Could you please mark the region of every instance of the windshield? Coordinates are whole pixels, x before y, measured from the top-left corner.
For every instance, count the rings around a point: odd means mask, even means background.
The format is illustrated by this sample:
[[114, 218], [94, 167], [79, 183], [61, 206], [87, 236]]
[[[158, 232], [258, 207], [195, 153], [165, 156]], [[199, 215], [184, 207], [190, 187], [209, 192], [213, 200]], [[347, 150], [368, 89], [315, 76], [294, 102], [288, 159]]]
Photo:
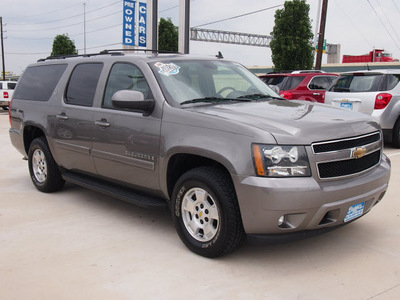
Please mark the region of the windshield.
[[262, 98], [280, 97], [255, 75], [244, 67], [237, 63], [222, 61], [190, 60], [174, 60], [166, 62], [149, 63], [152, 68], [169, 103], [179, 105], [200, 102], [210, 102], [214, 103], [232, 101], [242, 101], [257, 100]]

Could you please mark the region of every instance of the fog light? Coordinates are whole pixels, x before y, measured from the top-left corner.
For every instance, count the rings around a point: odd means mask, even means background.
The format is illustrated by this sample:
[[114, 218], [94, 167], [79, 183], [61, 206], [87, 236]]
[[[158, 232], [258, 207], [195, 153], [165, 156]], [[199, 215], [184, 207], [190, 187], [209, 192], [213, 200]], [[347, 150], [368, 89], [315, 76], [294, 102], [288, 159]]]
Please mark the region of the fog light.
[[278, 226], [281, 227], [285, 220], [285, 216], [284, 215], [280, 217], [278, 221]]

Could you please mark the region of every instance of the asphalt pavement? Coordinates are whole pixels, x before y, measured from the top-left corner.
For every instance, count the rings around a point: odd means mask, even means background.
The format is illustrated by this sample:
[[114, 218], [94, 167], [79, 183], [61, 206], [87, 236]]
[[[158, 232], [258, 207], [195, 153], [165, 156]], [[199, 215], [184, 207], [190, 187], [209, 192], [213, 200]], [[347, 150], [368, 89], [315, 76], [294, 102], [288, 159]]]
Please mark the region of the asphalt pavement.
[[400, 299], [400, 150], [386, 145], [384, 151], [392, 160], [392, 175], [388, 191], [383, 200], [364, 217], [344, 227], [312, 238], [282, 243], [270, 243], [249, 239], [239, 250], [228, 256], [217, 259], [207, 259], [192, 253], [185, 247], [176, 234], [168, 212], [143, 209], [75, 185], [67, 184], [62, 191], [47, 195], [36, 190], [30, 180], [26, 161], [11, 145], [8, 134], [9, 124], [7, 111], [0, 111], [0, 152], [2, 159], [0, 166], [0, 299], [58, 299], [164, 299], [328, 299]]

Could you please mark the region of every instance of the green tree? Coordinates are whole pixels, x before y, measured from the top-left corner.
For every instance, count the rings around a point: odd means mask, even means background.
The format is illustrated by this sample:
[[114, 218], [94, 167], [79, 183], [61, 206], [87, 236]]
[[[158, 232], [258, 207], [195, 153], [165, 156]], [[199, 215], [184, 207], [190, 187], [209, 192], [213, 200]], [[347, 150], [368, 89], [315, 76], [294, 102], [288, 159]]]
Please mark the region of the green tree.
[[314, 50], [311, 42], [313, 38], [311, 23], [309, 16], [310, 7], [305, 0], [295, 0], [291, 1], [285, 1], [284, 8], [276, 11], [275, 16], [275, 25], [271, 34], [273, 37], [270, 46], [272, 53], [272, 59], [275, 67], [275, 71], [292, 70], [311, 69], [313, 66], [314, 54]]
[[170, 18], [168, 18], [168, 20], [161, 18], [159, 24], [159, 30], [158, 34], [159, 34], [158, 46], [159, 50], [164, 51], [178, 52], [178, 27], [173, 24]]
[[51, 56], [65, 55], [69, 55], [78, 54], [78, 52], [75, 46], [75, 43], [69, 38], [67, 34], [63, 34], [61, 35], [57, 35], [54, 40], [53, 43]]

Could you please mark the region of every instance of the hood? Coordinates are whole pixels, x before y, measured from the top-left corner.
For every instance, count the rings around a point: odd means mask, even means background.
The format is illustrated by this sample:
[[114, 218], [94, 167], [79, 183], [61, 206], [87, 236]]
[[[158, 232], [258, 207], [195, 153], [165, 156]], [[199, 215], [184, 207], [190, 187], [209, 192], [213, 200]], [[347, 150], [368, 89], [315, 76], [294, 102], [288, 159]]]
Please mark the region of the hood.
[[379, 126], [371, 117], [364, 114], [353, 112], [323, 104], [305, 101], [271, 100], [272, 101], [235, 103], [207, 106], [203, 106], [190, 108], [200, 113], [210, 115], [229, 120], [232, 122], [245, 124], [265, 131], [273, 135], [278, 144], [309, 144], [320, 141], [336, 139], [355, 136], [379, 130]]

